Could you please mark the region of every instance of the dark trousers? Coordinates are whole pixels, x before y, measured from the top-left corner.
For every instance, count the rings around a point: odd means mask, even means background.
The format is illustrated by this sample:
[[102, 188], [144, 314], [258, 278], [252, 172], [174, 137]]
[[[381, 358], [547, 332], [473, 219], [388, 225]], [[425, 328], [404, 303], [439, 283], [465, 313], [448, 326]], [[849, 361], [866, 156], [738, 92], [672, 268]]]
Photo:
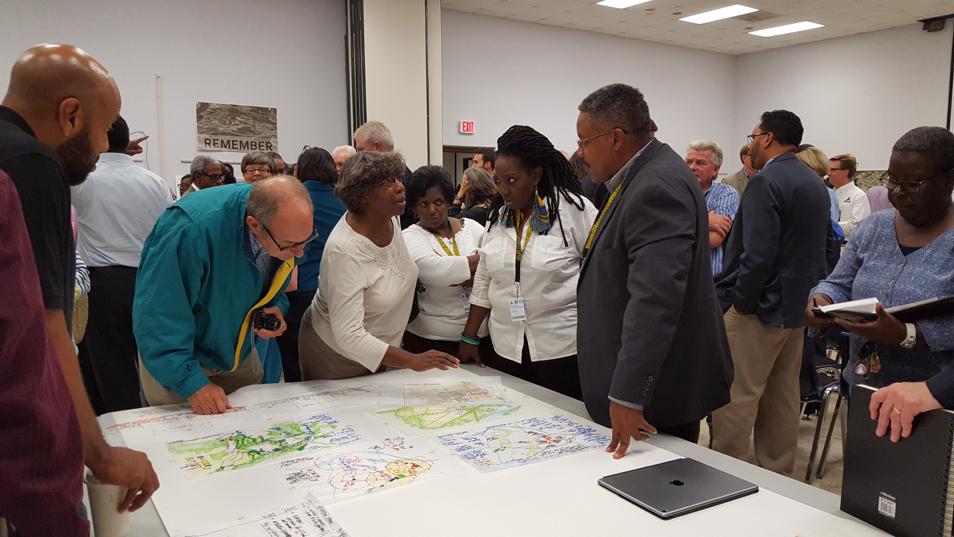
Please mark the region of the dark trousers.
[[301, 320], [305, 312], [311, 304], [316, 292], [292, 292], [287, 294], [289, 301], [289, 308], [284, 318], [287, 326], [286, 331], [276, 339], [280, 351], [285, 382], [298, 382], [302, 380], [302, 376], [299, 361], [299, 334], [301, 326]]
[[138, 366], [138, 350], [133, 332], [132, 315], [137, 269], [131, 267], [112, 266], [108, 267], [90, 267], [89, 319], [84, 340], [89, 353], [90, 362], [104, 407], [105, 413], [142, 407]]
[[[403, 341], [403, 350], [415, 354], [419, 354], [431, 350], [436, 350], [457, 357], [461, 341], [450, 341], [434, 340], [420, 337], [406, 330]], [[478, 351], [482, 361], [486, 361], [486, 357], [494, 353], [492, 343], [489, 337], [480, 338], [480, 345]]]
[[582, 401], [582, 393], [577, 362], [577, 355], [544, 361], [531, 362], [528, 342], [525, 340], [520, 363], [501, 357], [493, 352], [482, 358], [487, 366], [546, 388]]
[[695, 421], [690, 423], [681, 425], [666, 427], [657, 427], [657, 432], [661, 433], [665, 433], [698, 445], [700, 433], [700, 421]]

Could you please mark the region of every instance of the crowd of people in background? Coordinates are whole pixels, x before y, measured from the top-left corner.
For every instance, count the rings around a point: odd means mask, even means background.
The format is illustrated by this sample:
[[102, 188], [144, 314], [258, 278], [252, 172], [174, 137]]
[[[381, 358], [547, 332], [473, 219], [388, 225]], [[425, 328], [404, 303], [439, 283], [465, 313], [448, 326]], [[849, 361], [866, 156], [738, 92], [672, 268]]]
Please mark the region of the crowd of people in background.
[[[800, 410], [799, 374], [806, 349], [827, 330], [851, 333], [844, 380], [879, 387], [870, 409], [881, 436], [906, 437], [918, 412], [954, 406], [954, 314], [907, 323], [897, 320], [886, 308], [954, 294], [954, 133], [939, 127], [917, 127], [897, 139], [880, 185], [866, 192], [853, 182], [859, 162], [849, 153], [830, 156], [803, 141], [803, 122], [789, 110], [762, 113], [739, 153], [741, 170], [720, 178], [726, 154], [715, 141], [696, 140], [681, 154], [659, 139], [643, 93], [629, 85], [610, 84], [584, 97], [578, 108], [576, 151], [562, 152], [533, 127], [514, 125], [499, 137], [495, 147], [479, 149], [459, 178], [434, 165], [409, 170], [387, 126], [371, 120], [354, 131], [353, 146], [305, 147], [293, 162], [276, 153], [252, 152], [243, 156], [238, 169], [207, 154], [196, 155], [176, 191], [131, 159], [141, 149], [120, 114], [120, 91], [106, 69], [76, 47], [50, 44], [29, 50], [14, 66], [0, 113], [0, 253], [6, 292], [0, 294], [0, 432], [17, 429], [33, 441], [0, 444], [1, 469], [0, 534], [6, 524], [38, 533], [82, 534], [85, 523], [77, 513], [84, 463], [99, 480], [128, 487], [121, 509], [139, 509], [160, 485], [145, 454], [105, 444], [94, 415], [148, 405], [187, 403], [200, 415], [229, 410], [229, 393], [249, 384], [349, 378], [395, 368], [448, 370], [470, 360], [581, 400], [594, 421], [613, 429], [609, 451], [622, 458], [631, 443], [661, 431], [697, 443], [702, 421], [710, 418], [712, 449], [748, 461], [752, 436], [758, 465], [787, 476], [794, 470]], [[860, 324], [817, 312], [818, 306], [877, 296], [877, 320]]]

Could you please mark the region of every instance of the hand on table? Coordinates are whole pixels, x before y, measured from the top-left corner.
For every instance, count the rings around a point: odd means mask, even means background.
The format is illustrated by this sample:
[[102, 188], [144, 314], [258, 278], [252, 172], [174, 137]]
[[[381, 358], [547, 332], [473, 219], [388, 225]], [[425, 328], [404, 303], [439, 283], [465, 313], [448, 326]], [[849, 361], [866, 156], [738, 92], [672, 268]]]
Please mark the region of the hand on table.
[[142, 507], [159, 487], [159, 480], [150, 462], [144, 453], [121, 447], [107, 446], [104, 455], [95, 461], [86, 461], [95, 478], [102, 483], [126, 487], [128, 492], [117, 509], [121, 513], [127, 510], [134, 512]]
[[642, 411], [629, 408], [611, 401], [609, 410], [612, 424], [612, 443], [606, 448], [607, 452], [616, 452], [613, 459], [620, 459], [625, 455], [632, 437], [642, 441], [649, 438], [643, 431], [655, 434], [657, 429], [644, 420]]
[[[893, 316], [885, 312], [880, 302], [876, 306], [877, 319], [871, 322], [859, 323], [852, 322], [836, 317], [837, 322], [843, 326], [846, 331], [860, 336], [873, 343], [880, 344], [898, 344], [904, 341], [907, 335], [906, 325]], [[833, 312], [834, 316], [838, 314]]]
[[263, 329], [255, 329], [254, 331], [256, 335], [263, 339], [268, 339], [277, 337], [283, 334], [287, 328], [287, 324], [284, 320], [283, 315], [279, 307], [267, 307], [262, 310], [265, 313], [275, 315], [280, 320], [281, 324], [280, 328], [277, 330], [271, 331]]
[[483, 368], [487, 366], [482, 361], [479, 354], [479, 346], [475, 345], [472, 345], [462, 341], [459, 348], [458, 356], [457, 356], [460, 362], [474, 361], [478, 366]]
[[890, 426], [891, 442], [897, 442], [902, 438], [910, 437], [914, 417], [920, 413], [941, 408], [940, 403], [932, 396], [924, 381], [913, 383], [896, 383], [880, 389], [872, 395], [869, 407], [872, 420], [878, 420], [876, 434], [880, 437], [885, 436]]
[[187, 399], [196, 413], [201, 415], [218, 414], [222, 413], [232, 408], [223, 389], [215, 384], [209, 383], [194, 393]]
[[130, 140], [128, 144], [126, 149], [125, 154], [132, 156], [143, 153], [143, 148], [139, 145], [143, 142], [150, 137], [147, 135], [137, 139]]
[[406, 366], [407, 368], [417, 372], [421, 372], [436, 368], [442, 370], [446, 370], [459, 367], [459, 360], [451, 355], [435, 350], [430, 350], [419, 354], [413, 354]]

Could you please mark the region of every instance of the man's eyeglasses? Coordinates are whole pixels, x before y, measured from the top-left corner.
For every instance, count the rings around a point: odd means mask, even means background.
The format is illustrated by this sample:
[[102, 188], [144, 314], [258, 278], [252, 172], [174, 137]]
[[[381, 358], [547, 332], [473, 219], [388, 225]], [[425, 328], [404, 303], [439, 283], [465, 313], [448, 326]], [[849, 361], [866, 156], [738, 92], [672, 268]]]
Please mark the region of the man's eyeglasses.
[[242, 174], [253, 175], [257, 174], [264, 175], [270, 175], [272, 174], [271, 170], [267, 169], [257, 169], [247, 168]]
[[220, 180], [224, 178], [224, 174], [212, 174], [200, 173], [196, 175], [198, 175], [207, 177], [215, 181], [216, 181]]
[[320, 236], [316, 228], [313, 228], [313, 232], [310, 238], [304, 241], [286, 246], [282, 246], [277, 240], [264, 223], [261, 223], [262, 227], [266, 232], [281, 252], [282, 251], [294, 249], [304, 246], [316, 240]]
[[769, 132], [763, 132], [761, 133], [751, 134], [746, 137], [749, 144], [753, 142], [756, 137], [766, 135], [771, 133]]
[[587, 138], [577, 140], [577, 142], [579, 149], [583, 149], [584, 144], [594, 139], [604, 136], [613, 132], [618, 129], [624, 133], [622, 134], [628, 134], [626, 131], [620, 128], [614, 128], [609, 130]]
[[917, 193], [923, 184], [943, 174], [938, 174], [922, 181], [897, 181], [890, 176], [886, 171], [880, 178], [880, 182], [890, 191], [892, 191], [900, 185], [904, 191], [910, 193]]

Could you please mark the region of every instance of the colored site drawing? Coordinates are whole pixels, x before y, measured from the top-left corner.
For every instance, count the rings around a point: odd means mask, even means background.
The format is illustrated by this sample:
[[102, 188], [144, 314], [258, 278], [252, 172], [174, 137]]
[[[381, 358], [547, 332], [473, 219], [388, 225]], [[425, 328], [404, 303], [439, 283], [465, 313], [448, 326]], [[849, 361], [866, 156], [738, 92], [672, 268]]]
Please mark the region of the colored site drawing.
[[491, 405], [455, 405], [453, 406], [421, 407], [404, 407], [396, 409], [377, 411], [378, 417], [391, 426], [402, 432], [406, 429], [410, 432], [442, 430], [478, 422], [495, 417], [509, 416], [520, 410], [521, 406]]
[[547, 417], [537, 417], [460, 432], [434, 436], [433, 440], [482, 472], [492, 471], [519, 466], [607, 446], [611, 438], [593, 429], [577, 423], [563, 416], [554, 415]]
[[342, 425], [335, 419], [325, 414], [317, 414], [307, 418], [270, 424], [259, 422], [250, 428], [168, 443], [167, 450], [187, 478], [197, 478], [217, 473], [245, 468], [292, 453], [317, 451], [352, 444], [362, 439], [351, 427]]
[[120, 432], [127, 445], [133, 446], [159, 442], [165, 442], [171, 439], [235, 427], [252, 419], [252, 411], [248, 408], [235, 408], [218, 415], [201, 415], [194, 413], [190, 404], [182, 404], [136, 409], [111, 415], [117, 423], [106, 427], [104, 432], [109, 433]]
[[273, 415], [280, 412], [307, 412], [353, 405], [368, 402], [372, 402], [378, 398], [377, 389], [371, 386], [361, 386], [334, 390], [320, 391], [316, 393], [264, 402], [254, 405], [254, 409]]
[[442, 460], [433, 445], [424, 440], [409, 442], [401, 437], [392, 437], [379, 442], [356, 449], [325, 454], [314, 457], [302, 457], [286, 460], [272, 466], [286, 482], [290, 486], [302, 492], [308, 491], [324, 504], [385, 489], [406, 485], [419, 480], [427, 479], [460, 471], [460, 467], [446, 456]]
[[381, 386], [381, 401], [379, 405], [379, 410], [386, 410], [407, 407], [444, 407], [458, 405], [503, 405], [510, 406], [510, 401], [503, 395], [504, 391], [496, 380], [485, 381], [463, 381], [436, 383], [422, 383]]

